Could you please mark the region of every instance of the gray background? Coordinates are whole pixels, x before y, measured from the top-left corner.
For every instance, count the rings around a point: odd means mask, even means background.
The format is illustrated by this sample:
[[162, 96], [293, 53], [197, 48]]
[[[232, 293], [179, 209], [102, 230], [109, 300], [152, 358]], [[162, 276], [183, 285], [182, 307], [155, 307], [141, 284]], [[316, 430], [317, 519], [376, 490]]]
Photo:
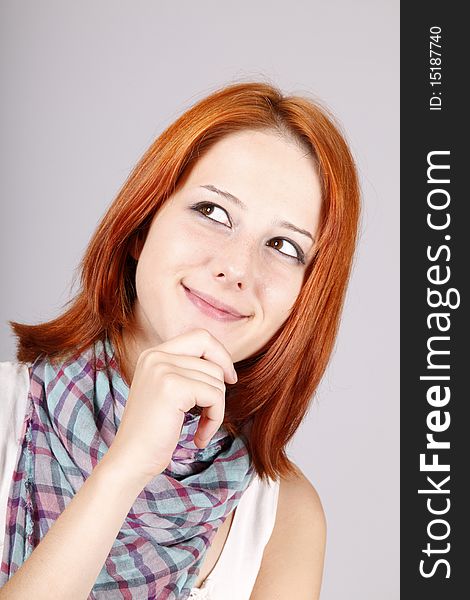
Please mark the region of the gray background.
[[194, 102], [225, 83], [266, 77], [287, 92], [310, 92], [325, 102], [342, 123], [359, 167], [364, 203], [359, 246], [336, 347], [312, 408], [289, 448], [289, 455], [301, 467], [320, 493], [328, 521], [328, 542], [321, 600], [386, 600], [399, 598], [399, 75], [399, 0], [346, 0], [281, 2], [269, 0], [255, 2], [208, 0], [170, 2], [130, 1], [2, 1], [0, 5], [2, 98], [1, 103], [1, 248], [0, 360], [14, 360], [14, 343], [6, 320], [37, 323], [55, 317], [72, 294], [72, 278], [92, 232], [140, 155], [160, 132]]

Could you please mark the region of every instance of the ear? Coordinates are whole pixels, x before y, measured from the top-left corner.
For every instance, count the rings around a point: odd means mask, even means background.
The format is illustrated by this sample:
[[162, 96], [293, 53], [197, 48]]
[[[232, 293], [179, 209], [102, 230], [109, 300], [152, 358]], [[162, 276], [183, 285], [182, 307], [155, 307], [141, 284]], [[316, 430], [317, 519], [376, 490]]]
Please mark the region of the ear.
[[145, 237], [142, 231], [140, 231], [135, 237], [133, 242], [130, 247], [129, 251], [132, 257], [137, 261], [139, 260], [140, 254], [144, 245]]

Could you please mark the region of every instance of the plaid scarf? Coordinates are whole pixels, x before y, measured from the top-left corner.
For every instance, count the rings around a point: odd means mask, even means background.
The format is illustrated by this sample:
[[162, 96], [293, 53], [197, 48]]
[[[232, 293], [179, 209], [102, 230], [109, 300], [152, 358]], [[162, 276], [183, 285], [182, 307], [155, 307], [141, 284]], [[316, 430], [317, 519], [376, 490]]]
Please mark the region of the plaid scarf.
[[[130, 388], [120, 374], [110, 340], [96, 342], [81, 354], [54, 366], [46, 359], [39, 357], [32, 365], [24, 439], [19, 452], [8, 499], [5, 542], [0, 573], [0, 586], [7, 582], [36, 547], [111, 445], [119, 426]], [[167, 468], [146, 485], [135, 501], [124, 522], [88, 599], [187, 599], [196, 579], [205, 554], [218, 528], [234, 508], [252, 479], [254, 472], [243, 437], [231, 438], [222, 426], [205, 449], [199, 450], [193, 442], [199, 416], [188, 412], [185, 416], [179, 441]]]

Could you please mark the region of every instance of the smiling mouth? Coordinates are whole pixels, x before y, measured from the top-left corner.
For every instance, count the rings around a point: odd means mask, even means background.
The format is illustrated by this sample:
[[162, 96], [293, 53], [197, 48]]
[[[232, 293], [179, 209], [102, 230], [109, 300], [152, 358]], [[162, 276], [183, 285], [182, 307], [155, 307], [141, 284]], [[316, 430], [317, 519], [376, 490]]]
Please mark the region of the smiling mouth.
[[236, 315], [222, 309], [217, 308], [199, 296], [193, 291], [182, 284], [181, 284], [187, 297], [198, 310], [207, 316], [219, 321], [240, 321], [248, 318], [248, 316]]

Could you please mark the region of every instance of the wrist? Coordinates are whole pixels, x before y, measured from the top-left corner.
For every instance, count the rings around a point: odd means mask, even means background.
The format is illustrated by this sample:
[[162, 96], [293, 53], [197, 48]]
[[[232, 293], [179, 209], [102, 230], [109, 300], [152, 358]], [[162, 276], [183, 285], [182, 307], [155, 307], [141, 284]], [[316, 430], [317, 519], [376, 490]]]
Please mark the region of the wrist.
[[135, 465], [127, 464], [122, 458], [115, 455], [111, 447], [97, 465], [94, 471], [100, 479], [104, 479], [110, 485], [118, 487], [123, 492], [130, 492], [136, 498], [147, 484], [150, 479], [138, 471], [135, 467]]

